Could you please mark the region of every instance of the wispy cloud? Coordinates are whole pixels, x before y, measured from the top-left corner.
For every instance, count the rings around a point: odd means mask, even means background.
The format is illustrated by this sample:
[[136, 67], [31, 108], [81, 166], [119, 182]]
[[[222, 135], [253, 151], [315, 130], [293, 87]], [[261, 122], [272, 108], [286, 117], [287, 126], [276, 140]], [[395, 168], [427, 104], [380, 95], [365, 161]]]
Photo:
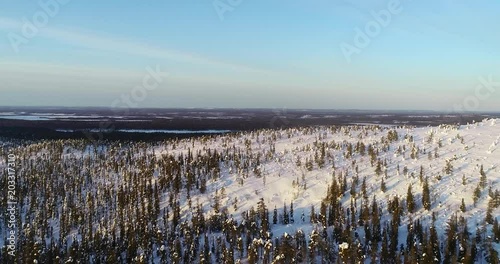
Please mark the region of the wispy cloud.
[[105, 77], [111, 79], [115, 78], [134, 77], [142, 76], [140, 71], [127, 70], [99, 67], [93, 67], [78, 65], [62, 65], [50, 63], [31, 62], [11, 61], [2, 61], [0, 64], [1, 76], [19, 74], [26, 76], [31, 76], [34, 74], [45, 76], [65, 76], [69, 77], [90, 76], [94, 78], [103, 78]]
[[[213, 58], [203, 56], [187, 52], [151, 46], [146, 44], [110, 36], [104, 36], [97, 34], [53, 27], [46, 27], [41, 30], [39, 36], [45, 38], [65, 43], [76, 46], [84, 47], [90, 49], [131, 55], [149, 58], [159, 59], [163, 59], [203, 66], [216, 67], [228, 70], [243, 72], [266, 73], [270, 71], [249, 66], [242, 64], [229, 62]], [[6, 31], [20, 34], [23, 24], [19, 21], [10, 18], [0, 17], [0, 30]]]

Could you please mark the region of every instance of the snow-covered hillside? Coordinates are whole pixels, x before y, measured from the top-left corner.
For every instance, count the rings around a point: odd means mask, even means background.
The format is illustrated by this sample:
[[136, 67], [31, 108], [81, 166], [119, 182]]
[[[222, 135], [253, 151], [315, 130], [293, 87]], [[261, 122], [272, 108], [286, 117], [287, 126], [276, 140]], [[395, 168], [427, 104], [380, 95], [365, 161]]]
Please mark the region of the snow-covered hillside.
[[[82, 141], [51, 141], [20, 146], [11, 151], [18, 157], [17, 171], [18, 193], [26, 201], [19, 205], [21, 222], [32, 226], [22, 225], [18, 248], [35, 247], [42, 253], [23, 257], [30, 260], [39, 258], [84, 259], [91, 262], [108, 261], [170, 263], [299, 263], [386, 262], [389, 255], [396, 264], [396, 257], [409, 263], [425, 263], [438, 255], [443, 263], [478, 261], [494, 262], [500, 251], [497, 222], [500, 216], [500, 120], [493, 119], [462, 126], [419, 127], [359, 126], [315, 127], [256, 131], [152, 143], [108, 142], [95, 147]], [[439, 243], [431, 244], [434, 226]], [[97, 245], [107, 244], [108, 252], [97, 250]], [[7, 237], [8, 228], [2, 221], [1, 232]], [[50, 251], [51, 245], [58, 248], [59, 255]], [[7, 206], [4, 196], [1, 206]]]

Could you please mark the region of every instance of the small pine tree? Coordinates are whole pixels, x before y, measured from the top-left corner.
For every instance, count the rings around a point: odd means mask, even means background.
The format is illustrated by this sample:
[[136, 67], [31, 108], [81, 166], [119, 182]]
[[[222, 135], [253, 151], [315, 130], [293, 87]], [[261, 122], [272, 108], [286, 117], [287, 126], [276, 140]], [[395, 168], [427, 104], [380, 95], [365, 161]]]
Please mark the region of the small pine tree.
[[487, 256], [486, 261], [487, 259], [488, 263], [494, 264], [498, 264], [500, 263], [500, 259], [499, 254], [496, 250], [492, 245], [491, 243], [488, 243], [488, 250], [489, 256]]
[[202, 194], [204, 194], [206, 191], [206, 179], [204, 178], [202, 178], [200, 182], [200, 189], [199, 189]]
[[312, 171], [313, 169], [313, 164], [312, 160], [310, 160], [306, 158], [306, 160], [305, 164], [306, 168], [308, 171]]
[[312, 223], [316, 223], [316, 218], [314, 205], [312, 205], [311, 208], [310, 222]]
[[429, 250], [431, 252], [432, 252], [433, 259], [435, 262], [433, 263], [441, 263], [441, 255], [440, 251], [439, 240], [435, 225], [435, 216], [433, 212], [432, 219], [433, 217], [432, 224], [432, 225], [430, 229], [430, 240], [428, 244]]
[[483, 189], [487, 187], [487, 180], [486, 173], [484, 171], [483, 165], [481, 165], [480, 172], [480, 185], [482, 189], [483, 187]]
[[382, 233], [382, 239], [381, 258], [381, 263], [390, 263], [392, 259], [389, 250], [389, 244], [386, 230], [384, 229]]
[[452, 261], [455, 259], [456, 255], [457, 241], [456, 237], [457, 235], [458, 227], [456, 215], [450, 218], [447, 223], [447, 227], [445, 231], [446, 240], [444, 250], [444, 262], [442, 263], [456, 263], [456, 261]]
[[453, 172], [453, 165], [451, 164], [451, 160], [447, 160], [446, 162], [445, 169], [445, 173], [449, 175]]
[[475, 207], [478, 201], [481, 196], [481, 189], [479, 184], [475, 189], [473, 195], [474, 205]]
[[412, 191], [412, 187], [411, 183], [408, 187], [407, 194], [407, 203], [408, 211], [411, 213], [413, 213], [415, 209], [415, 204], [414, 197]]
[[297, 157], [296, 164], [297, 167], [301, 167], [302, 162], [301, 161], [300, 157]]
[[490, 200], [490, 203], [489, 201], [486, 213], [485, 222], [489, 224], [493, 224], [494, 221], [492, 213], [493, 211], [493, 205], [492, 201], [494, 200]]
[[362, 182], [361, 191], [364, 199], [366, 200], [368, 199], [367, 190], [366, 181], [366, 177], [364, 177]]
[[277, 220], [278, 216], [277, 217], [277, 212], [276, 205], [273, 212], [273, 224], [275, 225], [277, 224]]
[[464, 212], [466, 211], [466, 206], [464, 200], [464, 198], [462, 198], [460, 209], [463, 213]]
[[497, 244], [498, 243], [500, 242], [500, 228], [498, 220], [497, 221], [496, 217], [493, 225], [493, 227], [492, 231], [493, 229], [494, 240]]
[[382, 172], [382, 165], [379, 159], [376, 166], [375, 172], [377, 176], [380, 176]]
[[384, 179], [385, 178], [382, 178], [381, 185], [381, 190], [382, 192], [386, 192], [387, 189], [386, 186]]
[[424, 179], [424, 169], [422, 165], [421, 164], [419, 176], [420, 183], [423, 183]]
[[351, 197], [354, 197], [352, 198], [356, 197], [356, 185], [354, 181], [353, 181], [351, 185], [350, 193]]
[[426, 210], [430, 210], [431, 206], [430, 195], [430, 191], [428, 182], [428, 178], [426, 178], [424, 182], [423, 188], [422, 201], [423, 206]]
[[283, 224], [287, 225], [288, 223], [289, 225], [289, 215], [288, 213], [286, 204], [284, 204], [283, 215]]
[[474, 264], [476, 259], [477, 252], [477, 248], [475, 240], [472, 240], [469, 253], [464, 263], [467, 264]]

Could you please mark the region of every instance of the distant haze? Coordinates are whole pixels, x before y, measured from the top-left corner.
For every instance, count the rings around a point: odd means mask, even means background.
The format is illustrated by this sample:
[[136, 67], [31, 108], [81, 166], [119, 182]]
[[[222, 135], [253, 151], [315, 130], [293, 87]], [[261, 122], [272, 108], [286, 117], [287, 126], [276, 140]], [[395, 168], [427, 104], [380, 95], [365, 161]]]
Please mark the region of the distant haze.
[[[228, 1], [158, 1], [152, 2], [128, 1], [107, 1], [46, 0], [42, 1], [4, 1], [0, 13], [0, 106], [48, 106], [193, 107], [365, 109], [435, 110], [446, 111], [454, 109], [485, 111], [500, 111], [500, 37], [498, 33], [500, 2], [491, 0], [477, 2], [444, 0], [424, 1], [395, 0], [273, 1], [256, 0]], [[149, 78], [149, 84], [158, 84], [127, 104], [123, 96], [130, 96], [150, 73], [148, 69], [161, 70], [156, 78]], [[25, 34], [29, 23], [35, 24], [36, 33]], [[45, 14], [47, 21], [33, 21]], [[365, 44], [355, 44], [364, 38]], [[45, 7], [39, 3], [53, 3]]]

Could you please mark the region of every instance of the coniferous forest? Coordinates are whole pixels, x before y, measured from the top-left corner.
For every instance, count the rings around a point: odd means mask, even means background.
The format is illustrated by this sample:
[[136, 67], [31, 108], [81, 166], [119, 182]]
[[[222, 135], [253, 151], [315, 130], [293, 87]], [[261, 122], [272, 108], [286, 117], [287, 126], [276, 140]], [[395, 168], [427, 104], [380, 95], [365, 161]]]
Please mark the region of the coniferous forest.
[[[462, 126], [452, 125], [428, 127], [357, 125], [271, 129], [158, 141], [109, 141], [92, 142], [81, 139], [28, 141], [24, 140], [2, 139], [0, 151], [2, 172], [0, 184], [7, 191], [9, 183], [9, 157], [15, 157], [15, 227], [16, 233], [15, 256], [10, 255], [9, 224], [10, 214], [1, 214], [0, 263], [316, 263], [499, 263], [500, 237], [500, 149], [500, 122], [493, 119]], [[7, 213], [9, 196], [0, 196], [0, 206]]]

